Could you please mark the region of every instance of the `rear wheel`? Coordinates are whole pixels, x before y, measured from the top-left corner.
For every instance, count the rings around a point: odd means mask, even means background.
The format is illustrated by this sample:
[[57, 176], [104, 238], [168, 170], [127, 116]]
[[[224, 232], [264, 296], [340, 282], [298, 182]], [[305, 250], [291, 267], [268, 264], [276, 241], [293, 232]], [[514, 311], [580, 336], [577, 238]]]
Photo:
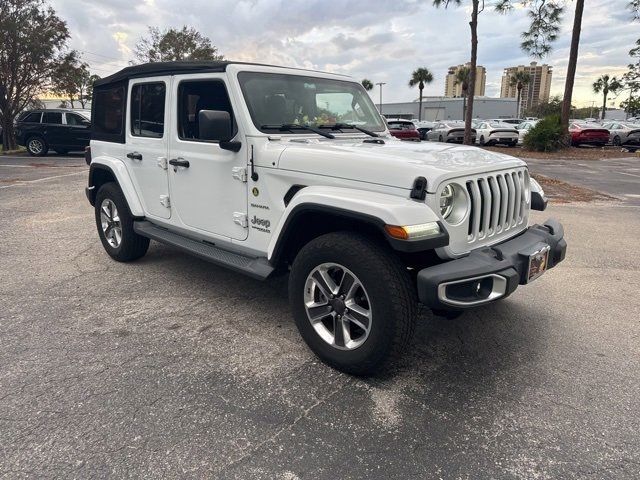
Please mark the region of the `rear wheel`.
[[289, 281], [289, 295], [295, 321], [302, 337], [313, 352], [326, 363], [339, 370], [356, 375], [372, 374], [380, 369], [393, 357], [400, 354], [412, 336], [417, 312], [417, 295], [406, 268], [386, 249], [363, 236], [348, 231], [323, 235], [313, 240], [302, 248], [292, 266]]
[[126, 262], [135, 260], [145, 255], [149, 245], [149, 239], [138, 235], [133, 228], [134, 219], [130, 213], [125, 197], [117, 183], [110, 182], [103, 185], [97, 193], [95, 203], [95, 218], [98, 231], [101, 241], [106, 252], [117, 261]]
[[443, 137], [441, 134], [439, 137], [439, 142], [443, 142]]
[[481, 136], [479, 140], [479, 144], [482, 146], [484, 146], [485, 145], [485, 141], [484, 136]]
[[615, 146], [621, 146], [621, 141], [619, 136], [615, 136], [612, 141], [612, 144]]
[[38, 135], [34, 135], [27, 139], [26, 144], [27, 150], [31, 156], [45, 156], [48, 151], [48, 147], [47, 143], [44, 138]]

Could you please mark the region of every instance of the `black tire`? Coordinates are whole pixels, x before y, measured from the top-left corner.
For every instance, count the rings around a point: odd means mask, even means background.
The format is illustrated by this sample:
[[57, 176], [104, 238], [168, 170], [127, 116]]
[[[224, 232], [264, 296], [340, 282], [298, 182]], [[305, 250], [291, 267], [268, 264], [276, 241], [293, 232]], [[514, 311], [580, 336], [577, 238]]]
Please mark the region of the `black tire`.
[[[95, 203], [95, 215], [96, 225], [100, 239], [105, 250], [113, 259], [122, 262], [127, 262], [135, 260], [145, 255], [149, 246], [149, 239], [139, 235], [133, 230], [133, 218], [130, 212], [125, 198], [120, 188], [116, 183], [110, 182], [101, 186], [97, 193]], [[108, 240], [102, 227], [101, 213], [101, 209], [105, 200], [110, 200], [116, 206], [119, 219], [119, 224], [121, 231], [121, 238], [120, 243], [116, 246], [111, 245]]]
[[[418, 307], [416, 290], [406, 269], [398, 259], [387, 249], [364, 236], [350, 232], [335, 232], [318, 237], [303, 247], [296, 257], [291, 269], [289, 281], [289, 298], [295, 321], [301, 335], [309, 347], [322, 361], [339, 370], [353, 375], [370, 375], [382, 369], [402, 352], [411, 339], [415, 326]], [[357, 277], [366, 291], [371, 314], [369, 334], [361, 345], [349, 350], [337, 348], [326, 341], [316, 332], [307, 314], [304, 296], [307, 292], [307, 279], [316, 267], [328, 263], [334, 263], [347, 268]]]
[[621, 146], [621, 140], [619, 136], [615, 136], [612, 141], [612, 145], [617, 147]]
[[484, 136], [481, 136], [479, 140], [479, 144], [482, 146], [486, 145], [485, 144]]
[[441, 134], [439, 137], [439, 142], [443, 142], [443, 137]]
[[516, 147], [517, 145], [517, 141], [513, 141], [509, 143], [508, 146], [511, 147]]
[[25, 143], [27, 150], [31, 156], [40, 157], [45, 156], [48, 152], [49, 147], [47, 143], [43, 137], [39, 135], [32, 135], [28, 137]]

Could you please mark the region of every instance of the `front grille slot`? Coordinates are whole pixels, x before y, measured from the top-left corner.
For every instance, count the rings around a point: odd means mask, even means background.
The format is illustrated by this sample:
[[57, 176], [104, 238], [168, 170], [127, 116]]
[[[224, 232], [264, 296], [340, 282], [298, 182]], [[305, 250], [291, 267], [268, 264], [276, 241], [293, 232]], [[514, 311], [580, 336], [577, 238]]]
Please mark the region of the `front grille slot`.
[[470, 200], [470, 208], [467, 232], [469, 243], [475, 243], [480, 240], [492, 238], [517, 226], [526, 218], [527, 211], [526, 198], [526, 192], [528, 177], [523, 170], [515, 170], [472, 179], [466, 182], [466, 187]]

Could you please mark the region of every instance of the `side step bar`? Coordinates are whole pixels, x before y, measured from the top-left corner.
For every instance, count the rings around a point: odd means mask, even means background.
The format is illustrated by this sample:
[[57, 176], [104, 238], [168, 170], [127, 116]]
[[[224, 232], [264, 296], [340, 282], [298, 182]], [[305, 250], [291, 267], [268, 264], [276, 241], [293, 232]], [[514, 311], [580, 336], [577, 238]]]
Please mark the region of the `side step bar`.
[[257, 279], [264, 280], [272, 273], [274, 269], [264, 257], [258, 258], [249, 257], [222, 249], [214, 245], [192, 239], [157, 226], [146, 220], [134, 221], [134, 231], [140, 235], [162, 243], [176, 247], [188, 253], [215, 264], [220, 265], [245, 274]]

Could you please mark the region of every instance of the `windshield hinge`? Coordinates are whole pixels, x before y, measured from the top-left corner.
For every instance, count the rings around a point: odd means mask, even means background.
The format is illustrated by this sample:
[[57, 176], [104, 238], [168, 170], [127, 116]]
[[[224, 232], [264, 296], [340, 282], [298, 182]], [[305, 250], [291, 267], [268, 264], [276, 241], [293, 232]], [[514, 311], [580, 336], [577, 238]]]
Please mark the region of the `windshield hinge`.
[[232, 168], [232, 176], [233, 178], [242, 182], [247, 182], [248, 175], [247, 174], [247, 169], [244, 167], [236, 167]]
[[233, 219], [234, 223], [239, 225], [244, 228], [248, 228], [248, 219], [247, 214], [246, 214], [242, 212], [234, 212], [233, 215]]

